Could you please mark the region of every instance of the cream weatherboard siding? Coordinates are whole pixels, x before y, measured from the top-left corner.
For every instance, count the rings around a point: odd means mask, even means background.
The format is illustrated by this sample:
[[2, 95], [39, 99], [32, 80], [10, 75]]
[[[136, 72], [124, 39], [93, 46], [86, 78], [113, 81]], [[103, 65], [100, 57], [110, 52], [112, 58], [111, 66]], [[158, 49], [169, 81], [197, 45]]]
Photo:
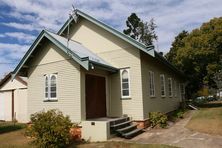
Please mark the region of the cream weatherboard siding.
[[[142, 79], [143, 91], [144, 117], [148, 119], [148, 113], [154, 111], [158, 111], [166, 113], [174, 110], [178, 107], [181, 100], [179, 92], [179, 88], [178, 83], [179, 83], [183, 82], [181, 80], [176, 73], [172, 71], [161, 63], [158, 60], [146, 55], [143, 53], [141, 53], [141, 59]], [[149, 71], [150, 71], [154, 72], [155, 92], [155, 97], [150, 97], [149, 90]], [[173, 95], [174, 96], [170, 97], [169, 96], [168, 78], [172, 78], [174, 83], [175, 80], [177, 81], [177, 95], [175, 98], [175, 93], [174, 84], [173, 82]], [[161, 97], [160, 82], [160, 74], [164, 74], [165, 78], [165, 89], [166, 97]]]
[[[39, 50], [34, 60], [30, 64], [30, 68], [28, 76], [28, 113], [29, 115], [38, 111], [45, 110], [54, 109], [58, 109], [62, 111], [65, 115], [69, 115], [71, 120], [74, 122], [78, 122], [81, 121], [81, 109], [80, 78], [80, 67], [77, 63], [70, 59], [62, 52], [57, 47], [50, 43], [45, 45], [38, 49]], [[57, 73], [57, 96], [58, 102], [44, 102], [44, 97], [45, 81], [44, 74], [52, 74]]]
[[129, 67], [130, 71], [131, 93], [131, 97], [129, 98], [121, 99], [120, 80], [120, 73], [110, 75], [110, 82], [109, 86], [111, 87], [110, 90], [111, 94], [110, 95], [110, 107], [109, 111], [111, 116], [122, 116], [124, 113], [131, 117], [135, 120], [143, 119], [143, 107], [141, 73], [141, 67], [140, 54], [139, 50], [134, 47], [128, 43], [110, 33], [90, 22], [84, 19], [80, 19], [78, 23], [74, 25], [74, 28], [71, 28], [71, 38], [74, 40], [80, 42], [84, 46], [91, 50], [106, 61], [115, 67], [122, 68]]
[[[0, 89], [0, 99], [4, 101], [2, 101], [4, 107], [3, 108], [0, 108], [0, 112], [1, 111], [3, 112], [2, 117], [4, 118], [0, 119], [0, 120], [11, 121], [12, 119], [12, 90], [14, 90], [14, 113], [15, 119], [19, 122], [24, 122], [24, 123], [28, 121], [27, 118], [27, 86], [22, 83], [16, 79], [15, 78], [12, 82], [10, 78], [8, 79]], [[2, 109], [4, 110], [2, 111], [1, 109]]]

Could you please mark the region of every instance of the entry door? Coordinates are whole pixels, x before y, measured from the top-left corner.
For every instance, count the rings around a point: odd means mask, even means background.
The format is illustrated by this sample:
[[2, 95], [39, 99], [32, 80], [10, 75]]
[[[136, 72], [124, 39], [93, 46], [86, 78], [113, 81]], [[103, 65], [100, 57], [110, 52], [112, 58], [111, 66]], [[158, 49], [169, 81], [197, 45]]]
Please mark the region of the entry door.
[[5, 112], [5, 107], [4, 109], [5, 104], [5, 100], [4, 96], [2, 92], [0, 92], [0, 120], [5, 120], [5, 116], [4, 118]]
[[87, 74], [86, 77], [85, 81], [86, 101], [86, 119], [104, 117], [106, 117], [106, 86], [105, 77], [103, 77], [92, 75]]

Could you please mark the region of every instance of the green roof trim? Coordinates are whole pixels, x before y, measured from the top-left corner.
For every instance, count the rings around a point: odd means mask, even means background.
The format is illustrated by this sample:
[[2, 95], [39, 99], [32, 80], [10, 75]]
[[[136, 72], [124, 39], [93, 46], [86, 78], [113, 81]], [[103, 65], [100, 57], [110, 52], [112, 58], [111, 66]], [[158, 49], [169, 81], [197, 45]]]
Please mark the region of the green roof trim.
[[[78, 15], [93, 23], [109, 32], [120, 38], [134, 46], [148, 54], [152, 56], [152, 57], [156, 56], [154, 54], [154, 49], [153, 45], [149, 46], [145, 46], [145, 45], [126, 35], [109, 26], [102, 22], [96, 19], [81, 11], [77, 9], [77, 11], [76, 9], [77, 15]], [[73, 20], [73, 18], [70, 19], [69, 18], [58, 32], [57, 34], [61, 35], [67, 27]]]
[[[93, 23], [111, 33], [124, 40], [134, 46], [148, 54], [153, 57], [156, 58], [162, 62], [168, 67], [177, 73], [183, 76], [184, 78], [184, 74], [176, 68], [163, 57], [158, 53], [154, 50], [154, 46], [153, 45], [149, 46], [148, 47], [132, 38], [128, 36], [123, 33], [120, 32], [113, 28], [98, 20], [81, 11], [77, 9], [76, 11], [78, 15]], [[57, 34], [61, 35], [67, 27], [73, 20], [73, 18], [70, 19], [69, 18], [58, 32]]]
[[21, 69], [30, 56], [33, 52], [42, 39], [45, 37], [51, 41], [54, 44], [61, 50], [66, 53], [69, 53], [72, 59], [75, 61], [87, 70], [89, 70], [90, 67], [89, 66], [90, 63], [96, 64], [103, 67], [112, 72], [116, 71], [119, 69], [105, 65], [98, 63], [90, 61], [88, 58], [81, 58], [77, 55], [71, 50], [65, 46], [56, 39], [45, 30], [43, 30], [38, 36], [34, 42], [28, 50], [22, 59], [19, 63], [14, 70], [12, 75], [12, 79], [16, 78], [15, 77]]

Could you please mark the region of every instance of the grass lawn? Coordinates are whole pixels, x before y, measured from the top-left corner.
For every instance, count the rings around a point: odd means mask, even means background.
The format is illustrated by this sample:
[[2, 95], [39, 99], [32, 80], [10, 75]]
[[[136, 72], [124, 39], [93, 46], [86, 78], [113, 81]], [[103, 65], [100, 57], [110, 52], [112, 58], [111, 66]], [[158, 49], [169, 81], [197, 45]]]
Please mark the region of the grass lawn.
[[98, 143], [83, 144], [75, 146], [78, 148], [95, 148], [99, 147], [100, 148], [177, 148], [173, 146], [164, 145], [160, 144], [138, 144], [134, 143], [118, 142], [96, 142]]
[[31, 142], [31, 139], [26, 138], [24, 135], [25, 130], [23, 128], [22, 130], [12, 131], [7, 133], [1, 134], [0, 135], [0, 148], [25, 148], [34, 147], [28, 143]]
[[[36, 148], [35, 146], [30, 144], [31, 143], [31, 139], [26, 138], [24, 135], [25, 130], [23, 129], [21, 130], [13, 131], [8, 133], [0, 134], [0, 148]], [[98, 148], [96, 147], [105, 148], [173, 148], [175, 147], [165, 145], [157, 144], [137, 144], [133, 143], [115, 142], [96, 142], [98, 143], [94, 143], [78, 144], [79, 145], [74, 144], [68, 147], [71, 148], [75, 147], [80, 148]]]
[[217, 101], [217, 107], [213, 107], [215, 106], [215, 103], [211, 103], [207, 105], [207, 104], [202, 108], [194, 113], [193, 117], [191, 119], [186, 126], [188, 128], [192, 130], [193, 130], [205, 133], [211, 134], [222, 135], [222, 101], [220, 106]]
[[0, 122], [0, 134], [9, 132], [18, 130], [22, 129], [26, 127], [26, 124], [20, 123], [6, 122]]

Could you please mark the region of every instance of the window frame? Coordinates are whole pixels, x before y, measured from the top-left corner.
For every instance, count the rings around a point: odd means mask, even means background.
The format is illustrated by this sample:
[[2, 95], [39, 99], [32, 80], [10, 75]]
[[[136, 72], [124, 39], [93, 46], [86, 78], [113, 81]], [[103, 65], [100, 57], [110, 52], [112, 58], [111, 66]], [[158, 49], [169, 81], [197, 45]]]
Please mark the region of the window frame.
[[[161, 96], [162, 97], [166, 97], [166, 85], [165, 78], [164, 74], [160, 74], [160, 83], [161, 93], [160, 92]], [[163, 85], [164, 91], [164, 95], [162, 95], [162, 78], [161, 77], [163, 77]]]
[[173, 97], [173, 83], [172, 78], [168, 78], [168, 91], [169, 97]]
[[[129, 68], [125, 68], [120, 70], [120, 75], [121, 89], [121, 97], [122, 99], [127, 98], [131, 98], [131, 89], [130, 76], [130, 72]], [[127, 96], [123, 96], [123, 90], [122, 86], [123, 84], [122, 79], [122, 75], [123, 71], [127, 71], [128, 75], [128, 85], [129, 95]]]
[[[49, 98], [49, 77], [51, 76], [47, 75], [44, 75], [44, 100], [48, 100]], [[48, 88], [46, 93], [46, 77], [48, 82], [47, 83], [47, 88]], [[47, 92], [47, 96], [46, 98], [46, 94]]]
[[[155, 97], [155, 79], [154, 72], [153, 71], [149, 71], [149, 96], [151, 97]], [[150, 93], [154, 92], [153, 93], [153, 94]]]
[[[58, 85], [57, 74], [55, 73], [53, 74], [46, 74], [44, 78], [45, 78], [44, 81], [44, 87], [45, 85], [44, 90], [44, 101], [57, 101], [58, 99]], [[55, 76], [56, 92], [55, 90], [56, 96], [57, 97], [51, 97], [51, 77], [54, 76]], [[46, 92], [46, 77], [48, 80], [48, 91], [47, 94], [48, 92], [48, 97], [45, 96]]]
[[174, 92], [174, 97], [177, 97], [177, 92], [178, 94], [177, 89], [177, 82], [178, 81], [174, 80], [174, 90], [175, 94]]

